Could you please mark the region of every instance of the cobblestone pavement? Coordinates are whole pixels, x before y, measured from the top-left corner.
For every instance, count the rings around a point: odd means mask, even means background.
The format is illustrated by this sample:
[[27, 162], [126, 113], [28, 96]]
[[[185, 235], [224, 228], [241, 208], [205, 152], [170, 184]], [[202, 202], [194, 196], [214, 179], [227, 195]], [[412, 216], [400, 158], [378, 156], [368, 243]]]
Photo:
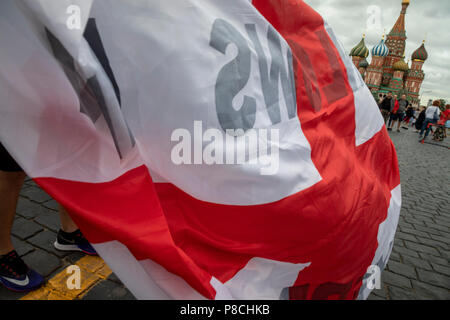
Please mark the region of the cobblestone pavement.
[[368, 299], [450, 299], [450, 168], [450, 138], [442, 143], [432, 142], [429, 137], [426, 144], [418, 143], [418, 134], [413, 132], [411, 128], [401, 132], [391, 131], [390, 136], [396, 147], [400, 168], [402, 191], [402, 206], [392, 254], [386, 268], [381, 277], [383, 287], [379, 290], [374, 290]]
[[[400, 165], [403, 201], [394, 247], [387, 268], [382, 274], [382, 289], [374, 290], [369, 299], [450, 299], [450, 202], [450, 144], [420, 144], [415, 133], [410, 129], [398, 133], [394, 131], [390, 135], [396, 147]], [[32, 180], [27, 179], [22, 190], [13, 229], [13, 240], [18, 252], [30, 266], [49, 279], [60, 272], [69, 265], [73, 264], [83, 256], [78, 253], [64, 253], [54, 250], [53, 245], [59, 225], [56, 202], [36, 185]], [[113, 273], [108, 279], [96, 284], [82, 299], [135, 299], [130, 293]], [[10, 292], [0, 286], [0, 299], [19, 299], [24, 295]]]

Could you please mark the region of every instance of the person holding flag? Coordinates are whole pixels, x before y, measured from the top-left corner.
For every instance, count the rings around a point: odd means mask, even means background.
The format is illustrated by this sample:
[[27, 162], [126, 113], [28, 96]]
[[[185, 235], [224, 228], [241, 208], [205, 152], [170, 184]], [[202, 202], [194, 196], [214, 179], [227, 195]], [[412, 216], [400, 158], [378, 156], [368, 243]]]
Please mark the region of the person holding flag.
[[[302, 0], [227, 0], [144, 0], [140, 1], [46, 0], [0, 1], [0, 97], [0, 139], [29, 176], [67, 210], [70, 216], [106, 263], [138, 299], [366, 299], [373, 288], [372, 276], [387, 265], [401, 208], [401, 188], [397, 157], [376, 102], [328, 23]], [[265, 174], [269, 162], [277, 169]]]

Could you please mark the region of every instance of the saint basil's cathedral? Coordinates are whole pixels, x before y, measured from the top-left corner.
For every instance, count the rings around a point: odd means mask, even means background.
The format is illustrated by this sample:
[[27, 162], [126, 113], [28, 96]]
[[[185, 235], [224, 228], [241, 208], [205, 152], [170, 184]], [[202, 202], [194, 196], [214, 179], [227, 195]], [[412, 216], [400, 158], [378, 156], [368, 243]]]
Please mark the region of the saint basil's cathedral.
[[353, 62], [360, 72], [373, 95], [378, 100], [379, 94], [385, 94], [389, 91], [400, 96], [405, 93], [410, 102], [415, 106], [420, 106], [420, 101], [419, 94], [421, 86], [425, 76], [422, 67], [428, 56], [424, 43], [416, 50], [413, 53], [411, 57], [411, 66], [404, 61], [405, 55], [406, 40], [405, 19], [406, 12], [409, 5], [410, 0], [403, 0], [401, 13], [385, 41], [384, 36], [380, 43], [371, 49], [372, 59], [370, 65], [366, 59], [369, 54], [369, 49], [365, 46], [364, 38], [351, 50], [350, 54]]

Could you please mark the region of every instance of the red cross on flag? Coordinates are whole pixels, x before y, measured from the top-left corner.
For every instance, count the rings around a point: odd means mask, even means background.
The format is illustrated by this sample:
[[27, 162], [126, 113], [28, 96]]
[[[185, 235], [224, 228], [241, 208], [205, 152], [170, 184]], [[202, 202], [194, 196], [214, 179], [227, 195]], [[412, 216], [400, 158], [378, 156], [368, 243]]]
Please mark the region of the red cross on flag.
[[43, 0], [3, 1], [0, 5], [0, 140], [27, 173], [68, 211], [100, 255], [138, 299], [366, 299], [371, 288], [367, 271], [372, 265], [384, 269], [390, 254], [401, 206], [400, 178], [396, 153], [374, 99], [327, 23], [301, 0], [141, 0], [137, 1]]

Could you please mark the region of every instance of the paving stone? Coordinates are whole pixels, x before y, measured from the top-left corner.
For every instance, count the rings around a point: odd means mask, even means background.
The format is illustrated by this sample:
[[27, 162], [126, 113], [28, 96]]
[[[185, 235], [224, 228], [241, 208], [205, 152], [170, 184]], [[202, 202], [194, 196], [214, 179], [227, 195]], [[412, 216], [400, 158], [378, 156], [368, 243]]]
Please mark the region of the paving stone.
[[122, 284], [121, 280], [119, 279], [115, 273], [112, 273], [108, 278], [108, 280], [115, 282], [119, 284]]
[[407, 232], [404, 230], [414, 230], [414, 226], [412, 224], [402, 221], [400, 221], [399, 224], [399, 229], [404, 232]]
[[410, 289], [406, 289], [394, 287], [392, 286], [393, 287], [389, 287], [389, 295], [392, 301], [393, 300], [412, 300], [417, 299], [417, 298], [414, 292]]
[[450, 263], [449, 266], [443, 266], [439, 264], [433, 263], [431, 263], [432, 266], [434, 270], [440, 273], [445, 275], [450, 276]]
[[104, 299], [111, 300], [136, 300], [134, 296], [124, 287], [116, 284], [118, 283], [106, 280], [99, 283], [86, 294], [83, 298], [83, 300], [106, 300]]
[[450, 231], [449, 230], [448, 226], [445, 226], [433, 223], [434, 224], [426, 223], [426, 225], [430, 228], [446, 232]]
[[449, 251], [449, 245], [446, 244], [440, 241], [436, 241], [436, 240], [419, 237], [418, 238], [418, 243], [433, 247], [440, 248]]
[[420, 253], [420, 257], [425, 260], [427, 261], [436, 263], [442, 265], [446, 266], [450, 264], [449, 260], [444, 258], [435, 256], [433, 255], [429, 255], [424, 253]]
[[[406, 234], [409, 234], [415, 236], [419, 236], [426, 237], [430, 238], [430, 235], [427, 233], [423, 231], [421, 231], [411, 228], [401, 228], [401, 231]], [[407, 240], [409, 239], [404, 239]]]
[[417, 276], [414, 267], [411, 266], [406, 264], [401, 263], [394, 261], [390, 261], [387, 266], [389, 271], [405, 276], [411, 279], [417, 279]]
[[76, 262], [85, 256], [85, 254], [81, 252], [71, 252], [66, 255], [64, 259], [70, 264], [76, 264]]
[[386, 299], [376, 295], [375, 296], [372, 292], [367, 299], [368, 300], [386, 300]]
[[11, 300], [18, 300], [23, 297], [27, 293], [14, 292], [7, 289], [2, 285], [0, 285], [0, 300], [6, 300], [4, 301]]
[[23, 256], [33, 251], [35, 248], [31, 245], [25, 241], [18, 238], [14, 236], [12, 236], [12, 243], [19, 256]]
[[426, 253], [433, 255], [440, 256], [440, 254], [438, 250], [432, 247], [423, 245], [420, 244], [407, 241], [405, 241], [406, 247], [412, 250], [418, 251]]
[[36, 247], [42, 248], [41, 249], [51, 253], [61, 258], [68, 255], [70, 253], [68, 252], [60, 251], [55, 248], [54, 247], [54, 243], [56, 239], [56, 233], [52, 231], [48, 230], [45, 230], [28, 239], [29, 240], [27, 241]]
[[434, 286], [429, 284], [414, 280], [412, 280], [413, 287], [417, 294], [417, 297], [421, 299], [447, 300], [450, 300], [450, 291], [439, 287]]
[[450, 289], [450, 277], [440, 274], [436, 272], [432, 272], [418, 269], [417, 272], [419, 280], [423, 282], [448, 289]]
[[394, 240], [394, 246], [397, 247], [404, 247], [405, 245], [404, 246], [404, 241], [402, 239], [396, 238]]
[[40, 249], [37, 249], [32, 252], [22, 257], [29, 267], [33, 269], [40, 274], [45, 277], [49, 275], [61, 265], [61, 260], [56, 256], [45, 251]]
[[[441, 231], [438, 230], [430, 227], [428, 226], [422, 226], [418, 225], [414, 227], [417, 229], [417, 230], [425, 232], [428, 236], [428, 238], [430, 234], [434, 234], [439, 236], [442, 235]], [[421, 234], [416, 234], [419, 235]]]
[[388, 299], [387, 287], [382, 285], [380, 289], [373, 289], [371, 293], [371, 295], [374, 295], [386, 300], [387, 299]]
[[43, 228], [39, 225], [32, 221], [30, 221], [20, 217], [19, 217], [14, 220], [14, 223], [12, 229], [12, 234], [23, 240], [28, 238], [34, 235], [43, 230]]
[[382, 285], [384, 284], [396, 286], [404, 288], [411, 288], [411, 282], [408, 278], [391, 272], [387, 270], [384, 270], [381, 275], [381, 279]]
[[425, 259], [417, 258], [406, 255], [405, 255], [403, 256], [402, 257], [402, 262], [406, 264], [408, 264], [412, 266], [427, 270], [432, 270], [431, 264], [426, 260]]
[[432, 234], [430, 235], [433, 240], [439, 241], [447, 244], [450, 245], [450, 233], [445, 236], [439, 236]]
[[30, 199], [35, 202], [42, 203], [43, 203], [52, 199], [47, 193], [40, 188], [38, 187], [30, 187], [32, 188], [28, 188], [21, 191], [21, 195], [26, 197]]
[[46, 207], [55, 211], [58, 211], [59, 210], [59, 206], [58, 202], [57, 202], [53, 199], [52, 199], [48, 201], [43, 203], [42, 205], [45, 207]]
[[55, 232], [59, 230], [61, 225], [58, 213], [57, 213], [53, 211], [49, 210], [46, 212], [41, 214], [33, 220], [36, 222]]
[[446, 250], [441, 250], [443, 249], [438, 248], [438, 252], [439, 251], [441, 256], [446, 259], [448, 260], [446, 261], [450, 261], [450, 252]]
[[31, 201], [27, 198], [19, 197], [19, 198], [16, 211], [18, 215], [19, 215], [28, 219], [30, 219], [40, 215], [48, 211], [48, 209], [36, 203]]
[[405, 255], [411, 256], [414, 257], [419, 258], [419, 253], [413, 250], [401, 247], [395, 247], [394, 245], [393, 249], [393, 252], [397, 252], [398, 253], [403, 257]]
[[417, 238], [413, 235], [405, 233], [398, 231], [397, 230], [395, 237], [401, 239], [410, 241], [415, 242], [417, 242]]
[[399, 253], [395, 252], [391, 252], [391, 255], [389, 257], [389, 261], [391, 260], [399, 262], [401, 262], [401, 257]]
[[33, 179], [29, 178], [26, 178], [24, 184], [28, 186], [31, 186], [38, 187], [38, 186]]

